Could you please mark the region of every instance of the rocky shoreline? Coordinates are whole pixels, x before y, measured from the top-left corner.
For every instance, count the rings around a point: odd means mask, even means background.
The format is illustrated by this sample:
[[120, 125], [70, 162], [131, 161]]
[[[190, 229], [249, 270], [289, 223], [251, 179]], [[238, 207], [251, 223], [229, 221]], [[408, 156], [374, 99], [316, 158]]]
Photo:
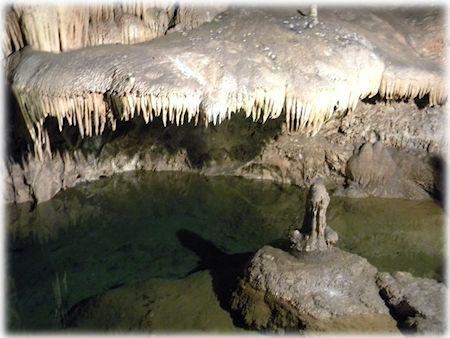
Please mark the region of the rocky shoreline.
[[[51, 160], [47, 154], [42, 162], [28, 153], [23, 161], [12, 160], [6, 166], [4, 199], [7, 203], [42, 202], [50, 199], [58, 192], [76, 185], [127, 171], [138, 170], [195, 172], [207, 175], [231, 175], [294, 184], [305, 188], [315, 177], [323, 177], [328, 188], [336, 189], [336, 194], [351, 197], [375, 196], [379, 197], [417, 199], [430, 198], [440, 199], [443, 191], [442, 180], [446, 142], [443, 128], [445, 107], [431, 107], [419, 108], [415, 103], [396, 102], [375, 104], [361, 103], [356, 110], [342, 117], [329, 121], [316, 136], [310, 137], [297, 133], [286, 132], [281, 121], [275, 120], [265, 125], [256, 124], [242, 117], [236, 117], [220, 126], [207, 128], [190, 126], [179, 127], [175, 126], [166, 127], [170, 131], [151, 131], [152, 125], [144, 129], [139, 120], [133, 122], [130, 131], [107, 138], [101, 136], [85, 139], [81, 148], [65, 149], [55, 152]], [[238, 140], [243, 133], [247, 138]], [[166, 141], [173, 137], [176, 141]]]

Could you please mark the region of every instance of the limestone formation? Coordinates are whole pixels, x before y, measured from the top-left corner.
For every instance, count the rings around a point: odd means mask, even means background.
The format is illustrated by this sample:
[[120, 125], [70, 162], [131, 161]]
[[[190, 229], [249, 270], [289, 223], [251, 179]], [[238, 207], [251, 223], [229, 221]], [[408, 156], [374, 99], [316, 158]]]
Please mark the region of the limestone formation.
[[[388, 273], [378, 273], [377, 269], [360, 256], [346, 252], [337, 248], [330, 249], [338, 240], [337, 234], [326, 225], [326, 212], [330, 199], [323, 183], [319, 181], [311, 185], [306, 204], [306, 212], [302, 232], [296, 229], [291, 237], [292, 251], [288, 252], [266, 245], [256, 253], [249, 263], [242, 279], [232, 297], [231, 304], [232, 309], [237, 312], [248, 326], [261, 330], [275, 331], [279, 330], [336, 331], [363, 331], [396, 332], [395, 317], [401, 329], [403, 322], [422, 333], [442, 332], [444, 325], [442, 302], [445, 292], [445, 286], [429, 279], [413, 278], [411, 274], [397, 272], [392, 276]], [[392, 318], [386, 304], [391, 310]]]
[[294, 230], [290, 238], [294, 252], [300, 252], [325, 251], [335, 245], [338, 240], [338, 234], [326, 224], [326, 213], [330, 200], [330, 198], [324, 184], [321, 182], [317, 182], [312, 184], [309, 191], [306, 204], [305, 215], [301, 230]]
[[149, 147], [139, 150], [133, 155], [122, 151], [111, 156], [107, 151], [98, 157], [91, 153], [85, 154], [79, 150], [72, 153], [66, 152], [62, 154], [58, 153], [51, 158], [46, 154], [42, 161], [30, 155], [23, 161], [22, 166], [16, 163], [9, 164], [6, 168], [7, 175], [5, 181], [6, 188], [4, 194], [4, 200], [8, 203], [16, 203], [31, 202], [39, 203], [49, 200], [61, 190], [72, 187], [79, 183], [97, 180], [101, 177], [109, 177], [116, 173], [139, 170], [156, 171], [193, 171], [184, 151], [179, 151], [171, 156], [157, 147]]
[[189, 30], [197, 27], [203, 23], [211, 20], [219, 12], [224, 10], [226, 6], [206, 7], [194, 7], [188, 2], [162, 1], [131, 1], [123, 3], [99, 4], [87, 6], [74, 6], [64, 5], [60, 6], [39, 4], [31, 5], [16, 4], [6, 12], [6, 33], [4, 37], [4, 52], [7, 56], [27, 45], [36, 50], [58, 53], [103, 44], [133, 44], [148, 41], [166, 34], [175, 28]]
[[248, 326], [261, 330], [277, 331], [279, 329], [293, 331], [305, 330], [309, 331], [346, 332], [398, 332], [394, 320], [390, 317], [388, 309], [379, 295], [375, 279], [378, 270], [361, 257], [335, 248], [332, 254], [325, 255], [318, 252], [300, 257], [296, 257], [285, 251], [264, 245], [255, 255], [250, 262], [244, 276], [232, 297], [231, 306], [241, 317]]
[[[371, 142], [369, 141], [356, 150], [352, 157], [348, 161], [346, 170], [349, 182], [349, 186], [356, 185], [360, 187], [369, 194], [384, 197], [405, 197], [413, 199], [425, 198], [426, 192], [419, 186], [413, 182], [418, 170], [425, 172], [426, 161], [420, 161], [415, 164], [411, 164], [410, 156], [400, 153], [394, 149], [389, 149], [380, 141]], [[422, 182], [421, 186], [425, 186]]]
[[[90, 160], [85, 162], [80, 155], [62, 154], [63, 159], [72, 158], [69, 165], [73, 170], [65, 170], [62, 175], [55, 173], [50, 176], [61, 179], [59, 187], [63, 189], [85, 181], [87, 171], [91, 180], [110, 175], [124, 167], [149, 170], [192, 170], [207, 175], [236, 175], [251, 179], [263, 179], [305, 187], [317, 176], [326, 177], [327, 182], [338, 187], [345, 183], [346, 189], [337, 189], [334, 194], [355, 197], [377, 196], [416, 199], [439, 195], [443, 188], [440, 178], [439, 162], [445, 145], [445, 135], [439, 127], [445, 118], [442, 108], [427, 108], [419, 110], [414, 104], [398, 103], [388, 107], [366, 104], [359, 105], [357, 109], [341, 120], [331, 121], [313, 138], [297, 133], [277, 135], [276, 139], [271, 139], [282, 121], [273, 121], [261, 128], [241, 116], [237, 116], [216, 128], [203, 128], [171, 126], [164, 128], [158, 124], [159, 131], [150, 133], [135, 128], [107, 142], [107, 135], [99, 136], [106, 144], [93, 154], [85, 154]], [[365, 130], [374, 130], [377, 134], [381, 133], [382, 126], [387, 126], [380, 139], [396, 163], [396, 179], [387, 181], [375, 180], [364, 188], [354, 181], [346, 169], [348, 161], [353, 155], [353, 150], [369, 139], [370, 133]], [[34, 180], [31, 186], [25, 178], [33, 166], [29, 162], [40, 162], [29, 153], [21, 162], [11, 162], [6, 165], [5, 201], [18, 203], [32, 200], [45, 201], [42, 197], [37, 200], [34, 190], [41, 185], [49, 185], [49, 179]], [[170, 133], [180, 140], [191, 140], [187, 153], [181, 144], [171, 146], [182, 151], [166, 153], [160, 139], [153, 137], [159, 133]], [[237, 148], [247, 159], [242, 162], [229, 157], [230, 153]], [[51, 158], [45, 155], [41, 165], [56, 169]], [[94, 138], [83, 139], [83, 148], [91, 148]], [[202, 162], [195, 168], [186, 164], [200, 158]], [[210, 161], [212, 153], [223, 161]], [[268, 139], [268, 143], [258, 145], [258, 139]], [[199, 141], [203, 142], [201, 147], [195, 146]], [[52, 157], [58, 162], [59, 154]], [[336, 133], [336, 128], [346, 132]], [[87, 168], [88, 163], [95, 163]], [[250, 153], [246, 149], [253, 149]]]
[[[11, 74], [12, 88], [35, 146], [36, 153], [41, 159], [44, 152], [51, 153], [49, 138], [44, 122], [50, 117], [56, 118], [61, 129], [65, 124], [77, 126], [82, 137], [100, 134], [107, 128], [115, 129], [117, 120], [128, 120], [141, 115], [147, 123], [159, 116], [166, 123], [182, 124], [191, 121], [218, 124], [240, 110], [254, 120], [276, 119], [284, 112], [287, 130], [299, 130], [309, 135], [315, 135], [326, 121], [332, 117], [354, 109], [360, 100], [378, 94], [387, 99], [422, 98], [427, 95], [431, 106], [444, 103], [447, 97], [440, 66], [417, 55], [402, 36], [377, 13], [357, 11], [322, 9], [318, 25], [309, 26], [311, 17], [300, 16], [295, 10], [274, 11], [259, 9], [231, 9], [216, 16], [212, 21], [188, 32], [177, 33], [145, 43], [128, 46], [113, 45], [85, 48], [66, 53], [54, 54], [25, 50], [20, 62]], [[55, 33], [46, 27], [35, 38], [39, 40], [42, 34], [50, 44], [59, 45]], [[56, 19], [58, 13], [43, 11], [44, 19], [38, 20], [28, 13], [29, 20], [38, 23]], [[398, 17], [399, 25], [406, 31], [415, 30], [413, 23]]]
[[317, 24], [319, 22], [317, 17], [318, 15], [317, 5], [315, 4], [314, 4], [310, 6], [310, 15], [313, 19], [313, 24]]
[[444, 333], [446, 328], [445, 308], [445, 302], [447, 291], [445, 285], [434, 280], [426, 278], [421, 278], [413, 277], [410, 273], [397, 271], [391, 275], [386, 272], [377, 274], [377, 283], [380, 289], [380, 293], [401, 325], [422, 334], [427, 333], [440, 334]]
[[307, 199], [305, 217], [301, 232], [296, 229], [291, 237], [292, 249], [290, 253], [266, 245], [257, 252], [248, 265], [245, 275], [234, 294], [231, 303], [232, 308], [242, 316], [247, 325], [260, 329], [278, 329], [324, 331], [357, 330], [396, 332], [395, 325], [379, 295], [375, 280], [377, 269], [368, 263], [364, 258], [346, 252], [334, 247], [339, 235], [326, 225], [326, 212], [330, 199], [323, 182], [318, 181], [311, 185]]
[[[45, 200], [68, 185], [62, 182], [82, 182], [64, 171], [61, 176], [57, 170], [59, 158], [56, 142], [68, 129], [77, 134], [77, 144], [110, 137], [112, 131], [129, 121], [181, 125], [190, 122], [193, 129], [195, 124], [219, 123], [239, 112], [254, 121], [278, 123], [284, 117], [282, 132], [266, 142], [260, 153], [239, 163], [207, 163], [200, 169], [203, 174], [229, 174], [306, 186], [315, 176], [326, 177], [328, 182], [349, 187], [340, 193], [349, 196], [372, 196], [414, 198], [442, 196], [442, 155], [446, 145], [444, 122], [446, 93], [442, 76], [443, 43], [436, 32], [443, 31], [440, 9], [346, 10], [322, 8], [317, 25], [310, 25], [312, 17], [306, 7], [303, 11], [286, 8], [282, 10], [244, 8], [194, 7], [182, 1], [177, 9], [136, 2], [106, 6], [37, 6], [13, 6], [5, 14], [7, 49], [11, 52], [6, 65], [9, 84], [18, 101], [18, 108], [10, 110], [21, 123], [10, 128], [26, 141], [26, 149], [5, 165], [7, 201]], [[105, 43], [130, 43], [141, 31], [142, 25], [159, 34], [174, 33], [152, 41], [131, 46], [119, 45], [85, 47]], [[53, 173], [57, 183], [44, 179], [28, 180], [34, 161], [39, 161]], [[88, 171], [91, 178], [112, 174], [116, 169], [93, 165]], [[123, 149], [122, 153], [103, 155], [101, 161], [122, 162], [121, 157], [135, 158]], [[408, 98], [423, 99], [419, 110], [412, 102], [392, 102]], [[138, 158], [143, 154], [138, 144], [133, 151]], [[375, 95], [368, 103], [359, 104], [359, 100]], [[86, 34], [84, 27], [86, 19], [90, 22]], [[375, 143], [368, 137], [371, 133], [376, 135]], [[50, 46], [55, 46], [51, 53], [44, 52]], [[250, 133], [246, 141], [254, 143]], [[135, 168], [155, 166], [144, 164]]]

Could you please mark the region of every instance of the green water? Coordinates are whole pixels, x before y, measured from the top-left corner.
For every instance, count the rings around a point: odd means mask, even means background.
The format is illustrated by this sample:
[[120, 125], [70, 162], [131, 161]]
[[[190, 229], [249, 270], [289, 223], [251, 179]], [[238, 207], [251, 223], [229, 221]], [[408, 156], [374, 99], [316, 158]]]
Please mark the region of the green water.
[[[107, 292], [104, 300], [110, 298], [109, 304], [90, 316], [86, 327], [97, 329], [120, 327], [127, 330], [147, 329], [160, 331], [175, 330], [199, 330], [232, 331], [239, 330], [239, 326], [230, 315], [220, 290], [227, 287], [221, 279], [231, 262], [239, 258], [238, 254], [256, 251], [262, 246], [283, 237], [295, 226], [300, 224], [303, 217], [306, 192], [296, 187], [229, 177], [206, 178], [198, 175], [174, 173], [138, 173], [125, 174], [79, 186], [61, 193], [51, 201], [38, 205], [32, 212], [29, 205], [8, 206], [8, 326], [9, 330], [44, 331], [62, 328], [55, 311], [57, 302], [52, 283], [66, 275], [67, 294], [64, 298], [64, 309], [68, 310], [83, 299]], [[444, 261], [443, 210], [431, 201], [414, 201], [386, 199], [360, 199], [332, 198], [328, 213], [328, 222], [340, 235], [339, 247], [365, 257], [380, 270], [388, 271], [405, 270], [417, 276], [425, 276], [441, 280]], [[121, 327], [117, 320], [106, 324], [104, 318], [113, 318], [103, 310], [118, 304], [123, 307], [125, 303], [130, 304], [129, 315]], [[151, 307], [151, 321], [137, 327], [130, 313], [143, 311], [145, 306]], [[138, 288], [147, 290], [144, 295], [153, 301], [143, 304], [141, 309], [130, 300]], [[184, 314], [174, 320], [173, 313], [180, 312]]]

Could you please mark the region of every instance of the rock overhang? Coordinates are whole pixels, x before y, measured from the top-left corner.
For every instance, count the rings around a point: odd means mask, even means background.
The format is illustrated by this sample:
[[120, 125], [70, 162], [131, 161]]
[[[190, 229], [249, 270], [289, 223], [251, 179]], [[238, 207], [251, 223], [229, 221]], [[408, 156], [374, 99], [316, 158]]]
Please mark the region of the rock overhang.
[[430, 105], [442, 104], [447, 99], [441, 65], [419, 54], [399, 31], [413, 31], [417, 28], [409, 20], [400, 20], [395, 29], [388, 20], [383, 20], [383, 13], [366, 9], [325, 9], [320, 11], [318, 23], [294, 9], [233, 8], [219, 14], [210, 23], [205, 23], [196, 29], [172, 34], [144, 43], [132, 45], [109, 45], [89, 47], [60, 54], [23, 50], [11, 74], [12, 89], [15, 94], [39, 156], [46, 150], [50, 153], [50, 141], [44, 126], [45, 119], [50, 116], [56, 117], [61, 130], [64, 123], [78, 126], [81, 137], [101, 134], [105, 128], [115, 129], [116, 120], [127, 120], [141, 114], [147, 123], [155, 117], [161, 117], [164, 124], [169, 122], [179, 124], [191, 121], [217, 124], [240, 110], [256, 121], [277, 118], [284, 113], [288, 130], [299, 130], [314, 136], [326, 120], [339, 113], [354, 109], [360, 99], [378, 94], [387, 99], [418, 98], [428, 95]]

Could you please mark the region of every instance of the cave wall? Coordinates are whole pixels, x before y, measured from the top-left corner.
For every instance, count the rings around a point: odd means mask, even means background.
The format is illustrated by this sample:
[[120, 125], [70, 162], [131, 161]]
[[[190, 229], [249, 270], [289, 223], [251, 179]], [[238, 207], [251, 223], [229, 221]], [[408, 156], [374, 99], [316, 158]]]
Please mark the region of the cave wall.
[[[6, 12], [7, 29], [6, 54], [10, 54], [6, 64], [10, 92], [7, 111], [9, 129], [7, 133], [8, 157], [3, 164], [6, 184], [4, 193], [6, 202], [40, 202], [50, 199], [59, 191], [84, 182], [131, 170], [170, 170], [193, 171], [209, 175], [234, 175], [306, 186], [317, 177], [324, 177], [339, 195], [408, 198], [442, 198], [445, 139], [446, 92], [440, 69], [445, 63], [445, 44], [440, 37], [444, 27], [441, 13], [435, 10], [415, 11], [396, 10], [397, 16], [382, 11], [354, 12], [328, 10], [324, 16], [331, 26], [324, 29], [321, 22], [310, 27], [311, 19], [298, 14], [273, 25], [274, 19], [283, 19], [285, 14], [257, 10], [256, 20], [247, 9], [222, 12], [225, 8], [192, 7], [182, 3], [159, 6], [134, 4], [89, 7], [59, 6], [40, 7], [14, 6]], [[154, 67], [147, 73], [138, 67], [143, 56], [138, 53], [113, 72], [114, 95], [109, 88], [105, 93], [88, 91], [91, 76], [101, 85], [87, 60], [93, 59], [94, 65], [104, 60], [96, 54], [99, 50], [84, 47], [113, 42], [117, 47], [102, 49], [123, 56], [140, 51], [154, 55], [157, 60], [167, 60], [164, 51], [174, 51], [178, 63], [144, 62]], [[338, 47], [326, 40], [318, 40], [320, 47], [305, 61], [281, 49], [288, 40], [291, 44], [294, 24], [307, 24], [302, 42], [328, 34], [338, 40]], [[257, 50], [247, 53], [238, 49], [237, 38], [246, 24], [256, 31], [260, 24], [259, 17], [270, 22], [283, 38], [264, 30], [259, 38], [280, 48]], [[368, 56], [382, 72], [374, 75], [370, 66], [348, 76], [339, 67], [341, 62], [352, 68], [354, 56]], [[208, 39], [197, 48], [204, 54], [185, 60], [193, 73], [183, 80], [178, 79], [186, 73], [178, 58], [191, 53], [179, 54], [177, 42], [190, 51], [203, 37]], [[313, 54], [334, 47], [343, 49], [342, 60], [316, 60]], [[206, 87], [188, 87], [196, 70], [210, 72]], [[164, 94], [171, 87], [194, 93], [205, 90], [207, 98], [193, 100], [186, 95]], [[369, 22], [386, 30], [401, 46], [387, 47], [387, 38], [369, 29]], [[150, 45], [142, 44], [142, 50], [120, 45], [147, 41], [172, 32], [182, 32], [173, 38], [165, 37]], [[211, 56], [225, 45], [232, 56], [225, 72], [223, 59]], [[227, 22], [239, 26], [222, 37], [217, 37]], [[228, 92], [230, 83], [242, 80], [241, 93]], [[283, 78], [292, 68], [299, 74], [288, 78], [289, 88], [282, 88]], [[309, 89], [304, 84], [311, 72], [320, 79]], [[154, 76], [150, 89], [155, 91], [143, 95], [139, 91], [149, 85], [144, 78]], [[133, 64], [136, 77], [141, 76], [142, 84], [127, 72], [128, 63]], [[347, 31], [336, 33], [331, 27], [343, 21]], [[355, 27], [377, 46], [357, 34], [346, 32]], [[193, 116], [184, 124], [177, 119], [186, 112]], [[81, 94], [61, 94], [66, 86]], [[361, 84], [362, 94], [352, 95], [357, 84]], [[107, 117], [114, 128], [104, 128]], [[397, 47], [406, 50], [393, 57]], [[356, 13], [369, 20], [362, 24]], [[77, 69], [75, 59], [80, 56], [82, 61]], [[197, 126], [198, 118], [204, 119], [204, 125]], [[74, 68], [74, 72], [66, 72], [66, 66]], [[162, 51], [154, 54], [150, 46]], [[146, 106], [147, 98], [154, 106]], [[418, 31], [424, 32], [421, 41]], [[410, 54], [412, 62], [405, 61]], [[222, 47], [210, 48], [220, 43]]]
[[194, 7], [185, 1], [130, 1], [121, 3], [100, 3], [88, 6], [80, 5], [17, 4], [6, 9], [5, 20], [6, 32], [3, 43], [3, 53], [7, 56], [27, 46], [35, 50], [58, 53], [65, 52], [85, 47], [106, 44], [132, 44], [145, 42], [164, 35], [173, 31], [191, 30], [210, 20], [218, 13], [224, 10], [227, 6], [208, 6], [208, 2], [201, 6]]
[[306, 187], [317, 177], [322, 177], [336, 194], [352, 197], [364, 197], [371, 196], [414, 199], [433, 198], [443, 201], [443, 174], [445, 163], [444, 155], [447, 144], [445, 132], [441, 127], [445, 119], [442, 107], [428, 107], [420, 108], [413, 102], [395, 102], [391, 103], [362, 103], [356, 110], [327, 123], [319, 133], [312, 137], [298, 133], [288, 132], [282, 118], [263, 123], [255, 123], [243, 114], [237, 114], [230, 119], [217, 126], [196, 126], [192, 123], [181, 126], [171, 125], [165, 127], [159, 118], [149, 125], [141, 118], [119, 123], [117, 131], [90, 138], [80, 139], [71, 145], [62, 141], [52, 159], [47, 156], [41, 161], [29, 153], [22, 163], [11, 161], [5, 166], [8, 173], [4, 198], [9, 202], [40, 202], [50, 199], [61, 190], [78, 184], [130, 170], [175, 171], [197, 172], [207, 175], [234, 175], [254, 179], [264, 179]]

